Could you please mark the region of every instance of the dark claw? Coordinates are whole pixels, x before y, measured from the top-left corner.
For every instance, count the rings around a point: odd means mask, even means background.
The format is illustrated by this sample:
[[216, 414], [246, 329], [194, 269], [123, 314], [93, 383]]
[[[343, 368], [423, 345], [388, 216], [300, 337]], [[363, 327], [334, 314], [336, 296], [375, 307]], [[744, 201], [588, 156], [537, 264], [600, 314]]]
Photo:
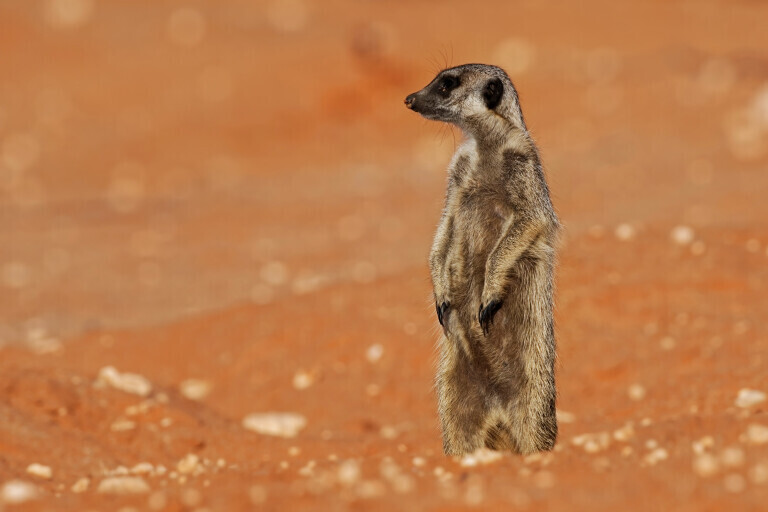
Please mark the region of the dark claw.
[[485, 335], [488, 335], [490, 327], [492, 323], [493, 318], [496, 313], [500, 308], [502, 304], [502, 300], [492, 300], [489, 304], [484, 307], [481, 303], [478, 315], [479, 322]]
[[441, 303], [443, 304], [438, 305], [436, 302], [436, 309], [439, 322], [441, 326], [444, 326], [444, 319], [446, 315], [446, 311], [450, 308], [450, 303], [446, 302]]

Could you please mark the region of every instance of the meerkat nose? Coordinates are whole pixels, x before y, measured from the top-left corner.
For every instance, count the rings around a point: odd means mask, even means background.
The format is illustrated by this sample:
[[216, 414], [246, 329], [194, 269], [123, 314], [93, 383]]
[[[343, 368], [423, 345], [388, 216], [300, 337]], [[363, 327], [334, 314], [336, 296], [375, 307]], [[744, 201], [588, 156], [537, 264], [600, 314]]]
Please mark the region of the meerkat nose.
[[408, 95], [405, 99], [405, 104], [407, 108], [412, 109], [413, 104], [415, 99], [415, 93]]

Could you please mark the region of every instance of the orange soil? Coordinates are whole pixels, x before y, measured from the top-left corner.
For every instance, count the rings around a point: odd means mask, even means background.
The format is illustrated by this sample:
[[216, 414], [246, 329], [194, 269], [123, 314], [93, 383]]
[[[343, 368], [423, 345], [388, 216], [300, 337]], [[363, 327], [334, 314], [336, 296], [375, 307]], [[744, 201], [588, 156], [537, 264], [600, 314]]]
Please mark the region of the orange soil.
[[[740, 389], [768, 392], [767, 354], [768, 212], [768, 30], [768, 6], [755, 2], [674, 3], [594, 1], [566, 4], [486, 2], [481, 9], [458, 2], [189, 2], [189, 6], [142, 1], [97, 3], [59, 0], [0, 4], [0, 279], [0, 494], [13, 479], [34, 483], [39, 494], [18, 508], [32, 510], [298, 510], [764, 510], [768, 492], [768, 447], [745, 435], [751, 425], [768, 426], [768, 401], [744, 408], [735, 405]], [[526, 459], [510, 455], [487, 465], [467, 467], [442, 455], [432, 387], [437, 331], [425, 258], [442, 203], [447, 161], [460, 134], [420, 119], [401, 105], [406, 94], [422, 87], [443, 64], [494, 62], [508, 69], [520, 93], [525, 117], [542, 151], [556, 207], [565, 226], [558, 277], [558, 379], [561, 434], [553, 454]], [[247, 414], [270, 411], [299, 412], [308, 422], [295, 438], [268, 437], [242, 428]], [[169, 469], [165, 474], [143, 474], [149, 493], [118, 496], [96, 492], [105, 475], [144, 462]], [[145, 376], [154, 387], [146, 398], [99, 385], [97, 374], [106, 365]], [[211, 386], [207, 397], [191, 401], [179, 389], [185, 379], [201, 379]], [[198, 470], [189, 475], [170, 474], [188, 453], [199, 456]], [[677, 244], [669, 235], [680, 224], [693, 229], [693, 241]], [[50, 481], [26, 473], [32, 462], [52, 468]], [[89, 490], [75, 494], [72, 485], [88, 477]], [[294, 387], [295, 375], [306, 375], [304, 390]], [[366, 357], [371, 346], [381, 350], [380, 359]], [[710, 435], [712, 446], [693, 448]]]

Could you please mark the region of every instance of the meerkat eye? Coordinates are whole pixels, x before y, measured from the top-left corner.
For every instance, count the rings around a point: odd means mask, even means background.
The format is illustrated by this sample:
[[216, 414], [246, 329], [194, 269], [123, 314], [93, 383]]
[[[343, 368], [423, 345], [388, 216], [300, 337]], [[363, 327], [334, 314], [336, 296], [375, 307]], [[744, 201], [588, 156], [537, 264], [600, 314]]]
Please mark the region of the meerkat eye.
[[445, 75], [440, 81], [438, 87], [439, 92], [444, 95], [447, 95], [460, 84], [458, 78], [450, 75]]

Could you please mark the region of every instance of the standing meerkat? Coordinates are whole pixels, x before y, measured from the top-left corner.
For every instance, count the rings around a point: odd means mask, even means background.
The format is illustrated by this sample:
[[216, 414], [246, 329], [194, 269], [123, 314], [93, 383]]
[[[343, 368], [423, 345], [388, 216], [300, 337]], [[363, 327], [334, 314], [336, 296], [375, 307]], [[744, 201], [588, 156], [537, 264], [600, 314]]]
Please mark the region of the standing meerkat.
[[555, 253], [559, 223], [552, 204], [536, 147], [526, 127], [515, 88], [504, 70], [491, 65], [469, 64], [441, 71], [425, 88], [406, 97], [405, 106], [428, 119], [451, 123], [459, 127], [466, 136], [449, 165], [446, 201], [429, 260], [438, 320], [443, 328], [436, 385], [445, 454], [460, 455], [482, 448], [506, 449], [525, 454], [552, 449], [557, 436], [553, 304]]

